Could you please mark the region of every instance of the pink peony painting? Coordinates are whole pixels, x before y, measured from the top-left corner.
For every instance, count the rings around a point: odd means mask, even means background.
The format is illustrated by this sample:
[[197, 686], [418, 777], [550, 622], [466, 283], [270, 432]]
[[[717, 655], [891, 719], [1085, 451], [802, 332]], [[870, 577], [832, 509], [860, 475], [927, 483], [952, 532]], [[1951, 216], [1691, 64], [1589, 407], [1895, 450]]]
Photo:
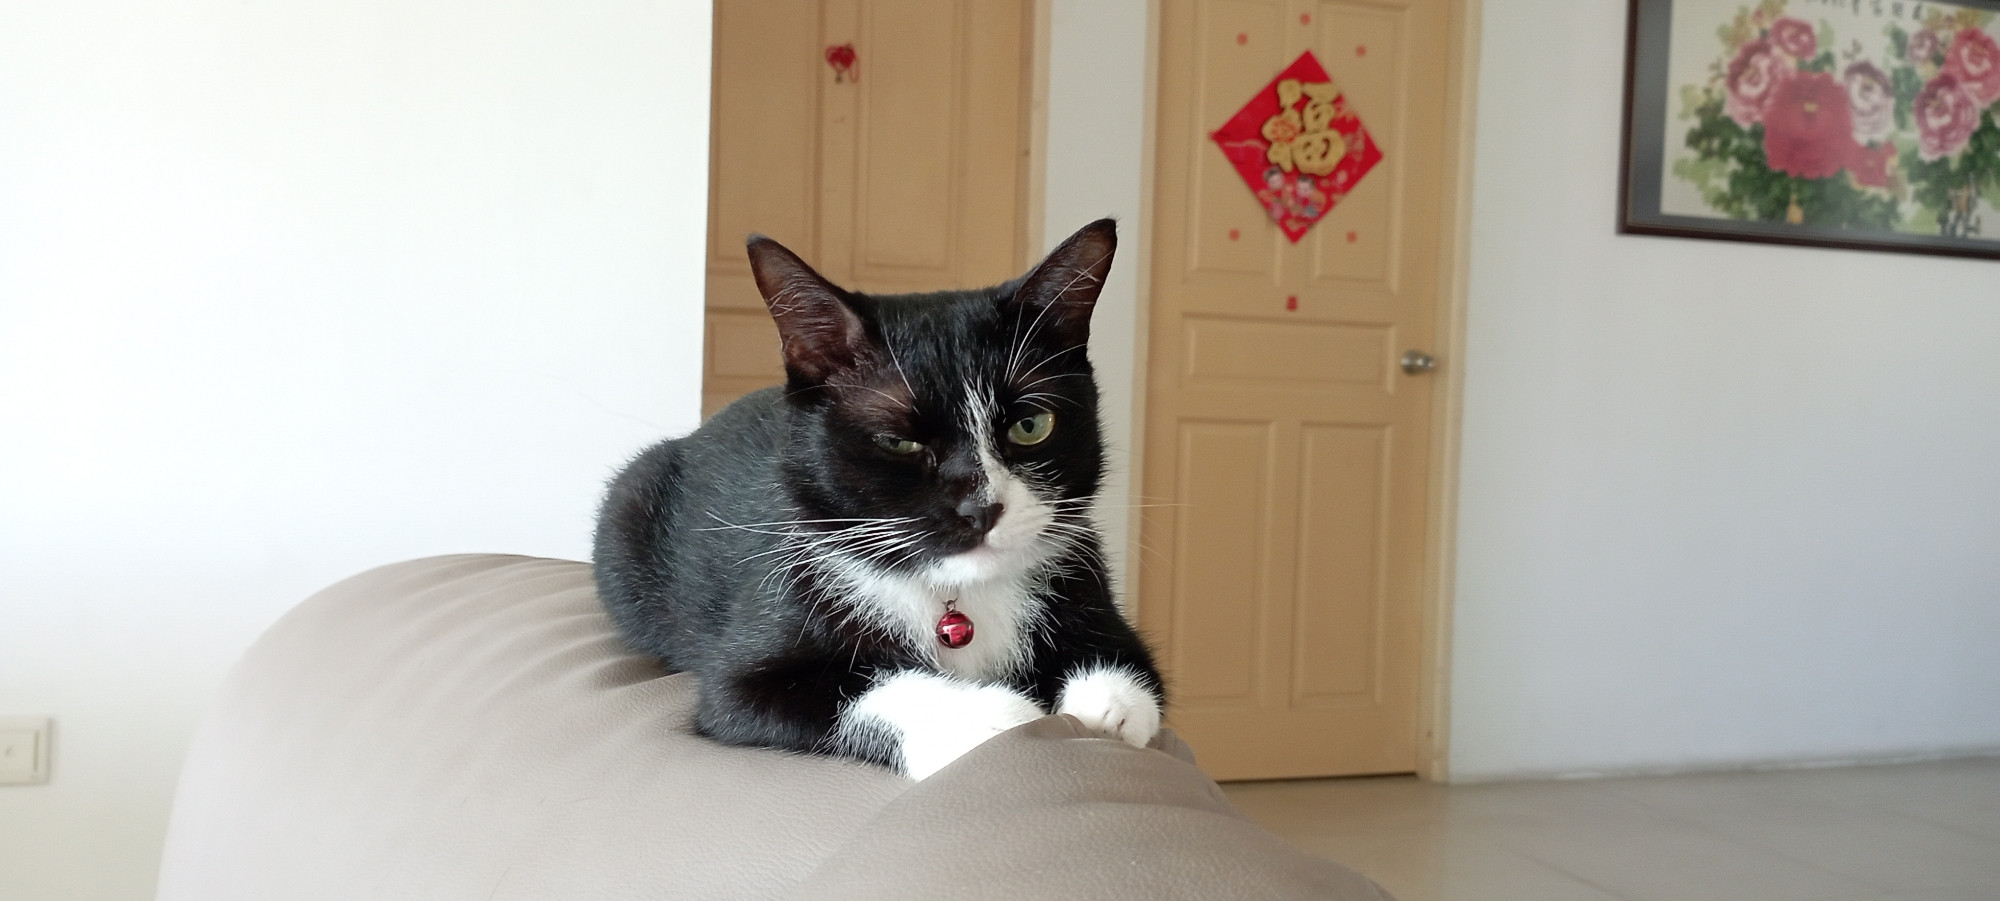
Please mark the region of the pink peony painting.
[[1727, 93], [1726, 111], [1739, 125], [1747, 128], [1762, 122], [1765, 112], [1782, 83], [1790, 79], [1797, 71], [1793, 61], [1784, 57], [1770, 40], [1759, 40], [1743, 45], [1729, 65], [1728, 75], [1724, 85]]
[[2000, 256], [2000, 14], [2000, 0], [1631, 0], [1634, 61], [1628, 86], [1628, 150], [1622, 228], [1632, 230]]
[[1854, 154], [1853, 128], [1847, 90], [1826, 73], [1808, 72], [1788, 78], [1777, 87], [1765, 114], [1763, 146], [1769, 168], [1803, 178], [1829, 178], [1839, 173]]
[[1797, 18], [1785, 17], [1772, 22], [1768, 32], [1771, 44], [1795, 61], [1813, 59], [1818, 53], [1817, 38], [1812, 25]]
[[1853, 125], [1852, 137], [1856, 144], [1864, 146], [1885, 141], [1894, 133], [1896, 100], [1890, 77], [1872, 62], [1861, 61], [1849, 64], [1842, 76], [1846, 86]]
[[2000, 48], [1993, 37], [1978, 29], [1969, 27], [1956, 30], [1945, 53], [1944, 73], [1952, 76], [1977, 106], [1986, 107], [2000, 100]]
[[1926, 83], [1913, 102], [1913, 116], [1917, 124], [1919, 158], [1928, 161], [1946, 159], [1961, 153], [1967, 148], [1980, 120], [1980, 106], [1969, 90], [1951, 74], [1943, 73]]

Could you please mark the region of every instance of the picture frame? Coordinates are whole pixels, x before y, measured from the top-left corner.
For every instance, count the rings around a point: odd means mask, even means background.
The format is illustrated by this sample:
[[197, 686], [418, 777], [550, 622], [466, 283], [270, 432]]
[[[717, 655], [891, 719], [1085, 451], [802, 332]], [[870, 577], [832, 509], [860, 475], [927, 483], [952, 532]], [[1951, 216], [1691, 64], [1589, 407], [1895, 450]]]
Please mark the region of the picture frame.
[[1618, 232], [2000, 259], [2000, 0], [1630, 0]]

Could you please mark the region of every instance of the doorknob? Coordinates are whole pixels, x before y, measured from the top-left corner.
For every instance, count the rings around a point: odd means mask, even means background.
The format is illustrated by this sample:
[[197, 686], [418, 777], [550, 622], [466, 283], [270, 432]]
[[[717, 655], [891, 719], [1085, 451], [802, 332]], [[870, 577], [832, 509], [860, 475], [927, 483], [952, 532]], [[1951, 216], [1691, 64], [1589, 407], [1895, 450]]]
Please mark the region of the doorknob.
[[1419, 375], [1433, 371], [1437, 366], [1437, 360], [1432, 356], [1419, 350], [1411, 349], [1403, 354], [1400, 361], [1401, 367], [1405, 373], [1412, 375]]

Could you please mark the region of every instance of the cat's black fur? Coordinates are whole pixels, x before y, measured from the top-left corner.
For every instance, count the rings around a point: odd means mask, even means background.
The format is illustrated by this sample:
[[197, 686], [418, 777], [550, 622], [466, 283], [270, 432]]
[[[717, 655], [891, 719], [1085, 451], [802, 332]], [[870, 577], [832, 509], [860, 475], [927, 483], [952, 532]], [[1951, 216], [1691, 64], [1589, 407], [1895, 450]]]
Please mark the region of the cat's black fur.
[[[989, 289], [874, 297], [836, 288], [775, 242], [754, 235], [748, 246], [757, 280], [783, 336], [788, 383], [741, 398], [686, 437], [661, 442], [640, 454], [610, 485], [595, 534], [594, 571], [603, 602], [629, 645], [699, 679], [698, 730], [723, 742], [849, 756], [899, 767], [896, 737], [876, 724], [841, 724], [845, 708], [889, 674], [937, 669], [931, 649], [883, 622], [831, 567], [803, 561], [798, 545], [817, 541], [820, 552], [840, 548], [885, 573], [906, 577], [985, 542], [994, 500], [980, 462], [978, 436], [967, 435], [968, 404], [984, 405], [995, 433], [986, 437], [1011, 473], [1026, 477], [1057, 512], [1032, 576], [1025, 666], [991, 677], [1053, 711], [1066, 678], [1092, 666], [1124, 666], [1158, 696], [1162, 683], [1147, 649], [1117, 610], [1099, 541], [1087, 518], [1105, 468], [1097, 411], [1098, 391], [1085, 350], [1089, 318], [1115, 247], [1115, 226], [1108, 219], [1083, 228], [1025, 276]], [[1020, 447], [1006, 438], [1008, 426], [1043, 410], [1055, 414], [1055, 427], [1041, 444]], [[878, 442], [881, 436], [919, 442], [924, 451], [900, 454]], [[910, 521], [867, 529], [857, 521], [904, 517]]]

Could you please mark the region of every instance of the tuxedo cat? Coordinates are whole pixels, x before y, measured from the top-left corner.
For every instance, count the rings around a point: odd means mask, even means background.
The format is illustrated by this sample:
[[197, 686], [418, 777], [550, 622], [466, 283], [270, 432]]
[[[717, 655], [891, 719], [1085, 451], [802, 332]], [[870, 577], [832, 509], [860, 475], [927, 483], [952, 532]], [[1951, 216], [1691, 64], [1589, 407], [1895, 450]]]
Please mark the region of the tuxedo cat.
[[594, 573], [604, 604], [630, 646], [698, 679], [697, 730], [727, 743], [840, 755], [876, 762], [921, 780], [996, 733], [1052, 712], [1072, 714], [1099, 732], [1143, 747], [1159, 729], [1163, 685], [1148, 650], [1117, 610], [1090, 509], [1105, 467], [1097, 413], [1098, 391], [1086, 353], [1089, 319], [1116, 247], [1114, 222], [1088, 224], [1012, 283], [979, 290], [881, 297], [842, 290], [776, 242], [754, 235], [747, 245], [755, 280], [780, 331], [787, 383], [740, 398], [687, 437], [662, 442], [641, 453], [609, 486], [595, 534]]

